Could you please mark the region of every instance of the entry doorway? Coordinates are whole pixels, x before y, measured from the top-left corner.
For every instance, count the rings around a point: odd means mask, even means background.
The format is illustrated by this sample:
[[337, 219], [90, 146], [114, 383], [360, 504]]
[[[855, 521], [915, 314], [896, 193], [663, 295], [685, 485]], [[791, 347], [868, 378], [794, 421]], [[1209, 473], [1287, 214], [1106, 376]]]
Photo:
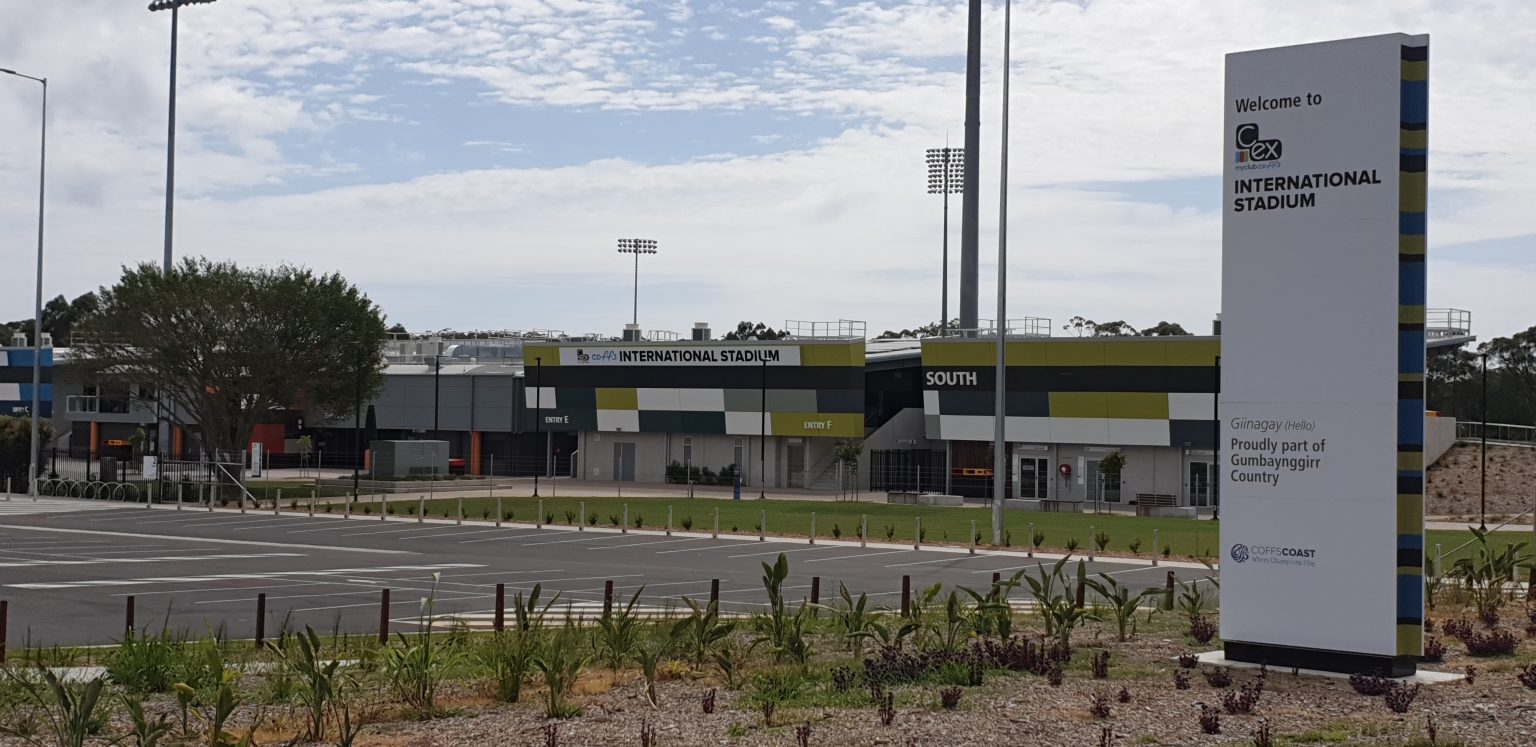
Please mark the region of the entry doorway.
[[1108, 476], [1100, 470], [1100, 460], [1086, 460], [1085, 465], [1085, 480], [1087, 491], [1087, 501], [1096, 502], [1119, 503], [1121, 499], [1121, 485], [1118, 479]]
[[786, 470], [787, 488], [805, 488], [805, 443], [797, 439], [789, 441], [786, 445]]
[[1024, 499], [1039, 500], [1049, 499], [1048, 491], [1050, 471], [1048, 458], [1040, 457], [1020, 457], [1017, 467], [1019, 497]]
[[624, 481], [631, 482], [635, 481], [635, 442], [615, 442], [613, 456], [613, 480], [618, 481]]
[[1188, 464], [1188, 485], [1190, 505], [1198, 507], [1212, 507], [1219, 506], [1219, 495], [1216, 481], [1212, 479], [1214, 475], [1214, 465], [1208, 462], [1198, 461], [1193, 461]]

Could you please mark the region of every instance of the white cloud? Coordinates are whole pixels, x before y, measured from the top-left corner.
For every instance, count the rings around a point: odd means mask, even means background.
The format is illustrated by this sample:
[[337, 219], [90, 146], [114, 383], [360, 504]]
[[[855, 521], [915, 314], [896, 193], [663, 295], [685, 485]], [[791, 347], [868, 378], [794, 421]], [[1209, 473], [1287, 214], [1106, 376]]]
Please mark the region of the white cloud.
[[[940, 206], [923, 192], [922, 149], [961, 140], [963, 3], [926, 1], [796, 4], [656, 3], [622, 0], [359, 0], [321, 3], [273, 0], [192, 7], [182, 15], [177, 225], [179, 250], [263, 262], [289, 260], [346, 272], [409, 326], [618, 328], [628, 301], [627, 270], [610, 255], [617, 235], [648, 234], [662, 241], [662, 254], [642, 268], [642, 314], [660, 328], [751, 319], [866, 317], [875, 328], [911, 326], [935, 317]], [[1402, 29], [1432, 33], [1432, 245], [1536, 235], [1534, 158], [1524, 142], [1536, 67], [1536, 7], [1529, 3], [1362, 0], [1353, 3], [1168, 0], [1016, 3], [1010, 270], [1012, 316], [1123, 318], [1145, 325], [1165, 318], [1201, 330], [1218, 306], [1219, 217], [1123, 197], [1106, 183], [1143, 183], [1140, 194], [1169, 179], [1217, 176], [1222, 56], [1229, 51]], [[118, 264], [159, 256], [164, 157], [168, 18], [119, 1], [18, 4], [0, 30], [6, 64], [49, 75], [53, 97], [50, 166], [50, 292], [74, 293], [111, 280]], [[417, 123], [409, 104], [479, 95], [514, 122], [530, 108], [564, 109], [595, 117], [668, 112], [735, 112], [753, 124], [741, 145], [805, 143], [796, 119], [835, 124], [836, 133], [812, 146], [766, 156], [702, 156], [670, 164], [645, 152], [556, 168], [445, 170], [415, 143], [396, 146], [387, 129]], [[1471, 307], [1484, 337], [1530, 327], [1531, 264], [1479, 262], [1468, 252], [1432, 264], [1431, 304]], [[995, 0], [985, 16], [983, 287], [995, 252], [1000, 19]], [[0, 140], [0, 246], [26, 245], [36, 153], [27, 137]], [[519, 129], [505, 142], [447, 124], [431, 134], [447, 148], [555, 154], [571, 132]], [[35, 90], [0, 84], [0, 132], [35, 132]], [[341, 127], [361, 120], [385, 129], [374, 161], [361, 161]], [[24, 315], [30, 302], [11, 286], [0, 293], [0, 318]], [[344, 174], [356, 187], [296, 188], [294, 179]], [[371, 175], [384, 164], [417, 164], [416, 179]], [[731, 45], [720, 59], [686, 45], [704, 39]]]

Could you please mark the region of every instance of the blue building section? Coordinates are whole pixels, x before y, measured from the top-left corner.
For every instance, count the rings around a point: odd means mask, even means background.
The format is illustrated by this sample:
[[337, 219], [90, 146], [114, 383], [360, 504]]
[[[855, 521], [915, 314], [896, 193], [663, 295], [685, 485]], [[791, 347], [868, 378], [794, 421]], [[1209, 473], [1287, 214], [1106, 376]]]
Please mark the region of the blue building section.
[[[0, 351], [0, 415], [29, 415], [33, 393], [33, 378], [32, 369], [35, 352], [32, 348], [2, 347]], [[42, 417], [53, 417], [53, 347], [42, 349], [39, 400], [40, 413]]]

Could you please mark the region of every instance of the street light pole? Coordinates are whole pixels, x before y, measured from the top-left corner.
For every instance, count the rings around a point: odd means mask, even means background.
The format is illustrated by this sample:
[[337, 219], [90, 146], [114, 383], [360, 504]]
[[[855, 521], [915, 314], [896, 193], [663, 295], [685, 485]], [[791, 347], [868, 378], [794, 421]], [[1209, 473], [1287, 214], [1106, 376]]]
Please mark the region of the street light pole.
[[151, 12], [170, 10], [172, 14], [169, 86], [167, 154], [167, 171], [165, 197], [163, 273], [169, 274], [173, 259], [173, 217], [177, 79], [179, 8], [183, 6], [202, 4], [210, 4], [216, 0], [155, 0], [147, 6]]
[[1487, 368], [1488, 354], [1484, 352], [1480, 354], [1481, 364], [1481, 425], [1480, 434], [1481, 438], [1480, 473], [1480, 531], [1486, 531], [1486, 500], [1487, 436]]
[[1003, 62], [1001, 171], [999, 201], [999, 231], [996, 303], [997, 302], [994, 418], [993, 502], [992, 509], [993, 531], [993, 545], [1001, 545], [1004, 537], [1004, 505], [1008, 462], [1006, 450], [1006, 398], [1007, 390], [1005, 354], [1007, 332], [1006, 301], [1006, 236], [1007, 222], [1009, 103], [1011, 30], [1011, 0], [1005, 0], [1004, 49]]
[[766, 421], [767, 416], [766, 401], [767, 358], [762, 361], [761, 373], [760, 428], [759, 444], [760, 448], [760, 465], [759, 470], [760, 492], [759, 499], [765, 499], [766, 474], [765, 465]]
[[7, 69], [0, 69], [0, 72], [40, 83], [42, 88], [38, 211], [32, 370], [32, 393], [30, 405], [30, 451], [28, 479], [28, 495], [37, 496], [36, 485], [39, 474], [40, 436], [40, 405], [42, 342], [42, 327], [41, 323], [43, 266], [45, 185], [46, 167], [47, 77], [35, 77]]
[[927, 150], [928, 179], [928, 194], [943, 194], [943, 226], [941, 287], [941, 316], [939, 322], [939, 336], [948, 335], [948, 232], [949, 194], [962, 192], [964, 171], [963, 148], [946, 147]]
[[357, 457], [354, 461], [353, 489], [352, 500], [356, 503], [359, 493], [359, 474], [363, 451], [361, 423], [361, 414], [363, 383], [363, 348], [359, 344], [357, 351], [355, 377], [354, 438]]
[[536, 397], [535, 415], [536, 431], [536, 441], [539, 445], [541, 456], [541, 463], [535, 471], [533, 497], [538, 497], [539, 481], [540, 473], [544, 470], [547, 459], [547, 452], [544, 448], [543, 443], [542, 425], [543, 419], [541, 401], [542, 392], [541, 379], [541, 357], [535, 357], [536, 367], [535, 377]]
[[434, 354], [434, 391], [433, 428], [432, 437], [434, 440], [439, 438], [439, 415], [440, 391], [441, 354]]
[[641, 254], [657, 254], [657, 241], [645, 239], [619, 239], [617, 252], [634, 254], [634, 287], [632, 319], [632, 323], [638, 326], [638, 262]]

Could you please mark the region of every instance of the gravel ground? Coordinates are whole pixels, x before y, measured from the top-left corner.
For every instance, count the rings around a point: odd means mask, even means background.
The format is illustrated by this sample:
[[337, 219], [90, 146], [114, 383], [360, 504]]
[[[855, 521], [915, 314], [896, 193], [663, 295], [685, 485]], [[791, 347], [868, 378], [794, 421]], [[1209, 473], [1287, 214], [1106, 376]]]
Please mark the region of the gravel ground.
[[[1466, 517], [1478, 515], [1481, 486], [1481, 451], [1477, 445], [1455, 446], [1428, 470], [1426, 511], [1429, 515]], [[1488, 510], [1490, 514], [1515, 515], [1530, 508], [1536, 500], [1536, 449], [1490, 446], [1488, 450]]]

